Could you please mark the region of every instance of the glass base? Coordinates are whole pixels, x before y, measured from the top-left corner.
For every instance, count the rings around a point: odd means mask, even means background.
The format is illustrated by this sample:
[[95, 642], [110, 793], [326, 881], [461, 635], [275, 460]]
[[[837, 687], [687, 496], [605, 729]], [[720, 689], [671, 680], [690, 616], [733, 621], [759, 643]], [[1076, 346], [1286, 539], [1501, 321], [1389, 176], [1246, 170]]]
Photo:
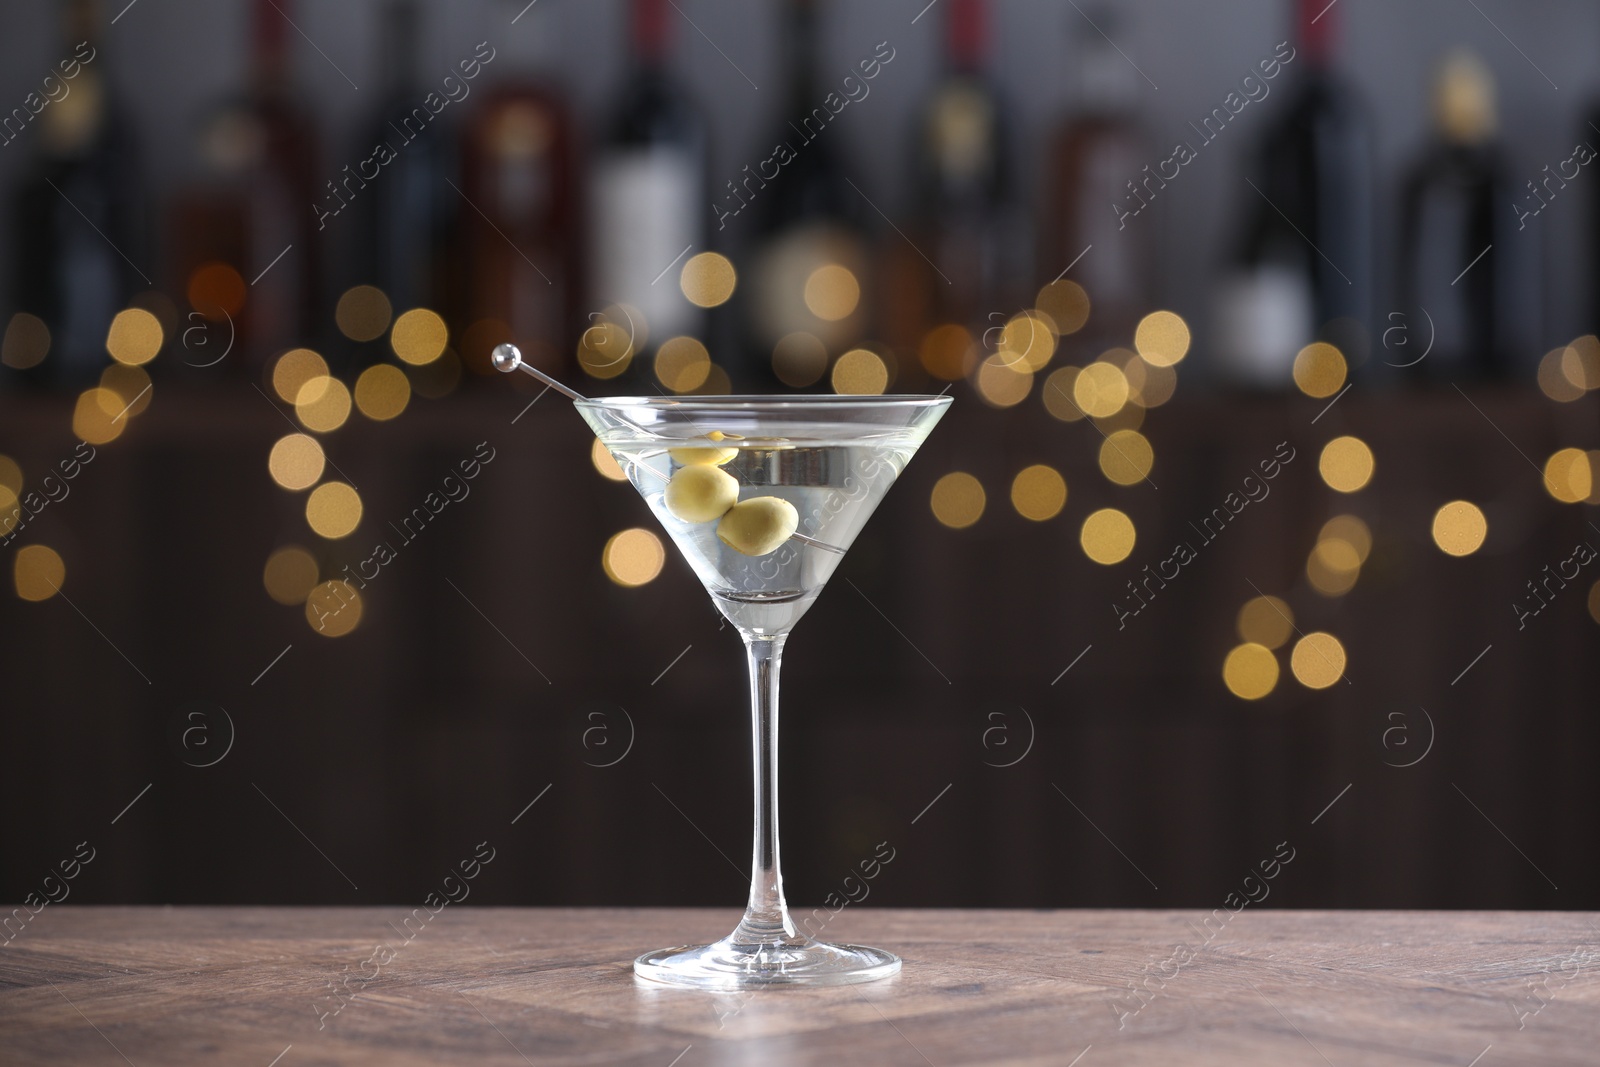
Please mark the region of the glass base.
[[880, 949], [853, 945], [834, 945], [798, 938], [767, 944], [737, 944], [730, 937], [708, 946], [667, 948], [647, 953], [635, 959], [634, 970], [639, 978], [674, 986], [715, 990], [737, 990], [779, 985], [841, 985], [873, 981], [900, 973], [901, 958]]

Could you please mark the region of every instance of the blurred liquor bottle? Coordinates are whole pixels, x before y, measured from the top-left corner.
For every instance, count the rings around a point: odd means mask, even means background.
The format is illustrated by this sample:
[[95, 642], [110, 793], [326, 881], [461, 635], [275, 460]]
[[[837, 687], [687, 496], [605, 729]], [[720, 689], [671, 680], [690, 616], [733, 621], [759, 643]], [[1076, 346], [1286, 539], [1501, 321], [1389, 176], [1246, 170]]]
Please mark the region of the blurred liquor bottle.
[[245, 88], [211, 109], [201, 123], [198, 149], [204, 175], [199, 187], [179, 196], [174, 214], [174, 263], [181, 272], [180, 287], [192, 311], [214, 322], [230, 322], [237, 367], [262, 367], [284, 348], [313, 342], [318, 327], [316, 312], [321, 289], [318, 209], [328, 202], [338, 206], [355, 193], [332, 180], [319, 189], [317, 137], [311, 113], [295, 83], [292, 68], [293, 0], [252, 0], [248, 24], [249, 75]]
[[[15, 240], [9, 266], [17, 315], [8, 325], [3, 357], [22, 379], [38, 387], [71, 389], [90, 383], [108, 361], [106, 346], [108, 326], [137, 287], [149, 287], [149, 259], [143, 236], [140, 169], [135, 132], [107, 76], [108, 56], [99, 48], [102, 12], [97, 0], [63, 0], [58, 63], [43, 86], [19, 109], [10, 113], [1, 135], [7, 144], [31, 138], [33, 158], [15, 200]], [[18, 112], [30, 116], [25, 123], [14, 122]]]
[[549, 4], [502, 0], [493, 6], [497, 31], [488, 38], [491, 85], [477, 91], [486, 94], [463, 132], [463, 266], [469, 280], [464, 302], [470, 322], [461, 353], [468, 367], [481, 376], [494, 373], [488, 357], [495, 342], [514, 339], [530, 364], [560, 377], [571, 367], [581, 321], [581, 262], [576, 135], [566, 103], [548, 83], [562, 38], [555, 24], [562, 11]]
[[1076, 40], [1078, 87], [1073, 112], [1056, 135], [1044, 203], [1044, 227], [1040, 241], [1042, 268], [1051, 279], [1072, 267], [1063, 277], [1082, 286], [1089, 295], [1091, 311], [1081, 337], [1091, 356], [1113, 344], [1127, 345], [1141, 316], [1153, 309], [1153, 221], [1120, 218], [1129, 182], [1141, 180], [1150, 157], [1146, 138], [1136, 115], [1140, 81], [1138, 73], [1110, 42], [1119, 36], [1115, 8], [1091, 8], [1088, 20], [1075, 11], [1068, 14]]
[[[671, 337], [704, 332], [705, 313], [686, 297], [679, 283], [679, 270], [694, 248], [704, 245], [707, 208], [707, 128], [702, 116], [666, 69], [671, 41], [669, 0], [631, 0], [631, 72], [594, 165], [590, 219], [590, 304], [626, 335], [606, 333], [603, 342], [580, 345], [580, 363], [594, 377], [611, 378], [622, 374], [631, 360], [639, 360]], [[586, 331], [585, 339], [601, 338], [601, 334]]]
[[748, 362], [734, 367], [735, 386], [772, 385], [774, 376], [788, 386], [803, 387], [821, 379], [827, 363], [862, 337], [872, 282], [862, 197], [850, 184], [838, 162], [839, 131], [828, 128], [843, 108], [840, 86], [820, 78], [821, 0], [787, 0], [782, 34], [789, 84], [779, 123], [768, 143], [776, 146], [772, 157], [744, 167], [737, 177], [715, 191], [719, 228], [737, 225], [732, 218], [753, 206], [760, 226], [745, 303], [749, 337]]
[[[1296, 353], [1313, 339], [1335, 344], [1353, 365], [1365, 362], [1371, 350], [1375, 261], [1374, 252], [1373, 140], [1370, 119], [1361, 100], [1335, 71], [1339, 10], [1322, 0], [1297, 0], [1298, 27], [1295, 51], [1282, 73], [1293, 86], [1287, 108], [1266, 133], [1253, 171], [1256, 188], [1246, 193], [1248, 223], [1234, 264], [1218, 298], [1217, 362], [1226, 375], [1244, 384], [1273, 388], [1288, 387]], [[1273, 81], [1260, 76], [1254, 80], [1271, 91]]]
[[[1411, 378], [1444, 382], [1470, 378], [1502, 379], [1507, 371], [1507, 334], [1510, 323], [1506, 271], [1509, 241], [1497, 241], [1500, 216], [1514, 200], [1505, 181], [1501, 151], [1496, 140], [1496, 100], [1492, 75], [1478, 58], [1465, 51], [1448, 56], [1438, 68], [1433, 94], [1434, 140], [1408, 172], [1403, 192], [1401, 285], [1410, 343], [1406, 350], [1422, 353], [1423, 329], [1433, 341], [1425, 357], [1406, 368]], [[1517, 241], [1531, 243], [1535, 231], [1528, 230]]]
[[[441, 79], [425, 79], [420, 68], [420, 45], [423, 13], [418, 0], [387, 0], [382, 13], [378, 69], [384, 71], [382, 102], [370, 121], [370, 138], [363, 144], [376, 154], [356, 165], [366, 180], [355, 205], [361, 212], [359, 263], [360, 279], [384, 291], [396, 313], [423, 306], [440, 312], [450, 310], [449, 281], [455, 273], [446, 253], [446, 243], [463, 206], [449, 182], [457, 179], [454, 141], [448, 124], [455, 112], [437, 113], [427, 105], [430, 95], [440, 108]], [[468, 95], [477, 88], [473, 80], [462, 78], [462, 70], [451, 69], [452, 84]], [[381, 346], [370, 346], [369, 359], [382, 359], [384, 352]]]

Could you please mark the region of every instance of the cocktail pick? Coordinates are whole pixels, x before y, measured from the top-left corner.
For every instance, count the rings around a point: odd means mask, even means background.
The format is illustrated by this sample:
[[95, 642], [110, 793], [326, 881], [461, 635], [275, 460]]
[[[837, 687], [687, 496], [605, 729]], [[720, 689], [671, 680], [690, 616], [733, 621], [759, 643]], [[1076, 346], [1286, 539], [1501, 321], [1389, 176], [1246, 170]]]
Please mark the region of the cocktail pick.
[[[531, 375], [576, 402], [588, 402], [586, 398], [553, 377], [524, 362], [519, 348], [512, 343], [501, 343], [494, 348], [491, 355], [493, 365], [499, 370], [506, 373], [521, 370]], [[792, 539], [819, 549], [841, 555], [845, 553], [844, 549], [797, 532], [791, 535]], [[647, 471], [656, 477], [665, 480], [664, 475], [645, 464], [636, 464], [629, 461], [631, 466]]]
[[492, 361], [497, 370], [508, 373], [519, 369], [533, 376], [574, 401], [586, 401], [586, 398], [561, 382], [529, 364], [525, 363], [518, 347], [509, 343], [501, 343], [492, 350]]

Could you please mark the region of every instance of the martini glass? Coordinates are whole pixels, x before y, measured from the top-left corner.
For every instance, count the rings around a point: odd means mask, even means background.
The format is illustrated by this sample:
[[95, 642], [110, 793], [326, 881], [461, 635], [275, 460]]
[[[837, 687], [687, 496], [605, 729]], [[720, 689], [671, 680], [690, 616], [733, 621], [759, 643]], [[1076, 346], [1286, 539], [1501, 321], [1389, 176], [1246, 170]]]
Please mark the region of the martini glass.
[[710, 945], [653, 950], [635, 960], [635, 974], [657, 982], [706, 989], [736, 989], [778, 984], [846, 984], [886, 977], [900, 971], [900, 958], [877, 948], [822, 943], [798, 933], [785, 904], [779, 857], [777, 743], [779, 669], [786, 637], [820, 592], [877, 505], [952, 401], [944, 396], [804, 396], [784, 398], [730, 397], [577, 399], [578, 411], [621, 465], [725, 617], [738, 629], [746, 647], [751, 688], [754, 819], [752, 875], [747, 911], [733, 933]]

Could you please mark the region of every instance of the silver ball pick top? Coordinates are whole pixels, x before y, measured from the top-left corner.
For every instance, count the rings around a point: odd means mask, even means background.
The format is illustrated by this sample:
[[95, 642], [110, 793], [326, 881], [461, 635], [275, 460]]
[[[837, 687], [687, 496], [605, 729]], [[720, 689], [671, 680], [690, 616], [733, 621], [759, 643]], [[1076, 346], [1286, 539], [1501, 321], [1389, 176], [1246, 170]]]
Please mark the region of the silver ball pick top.
[[524, 362], [520, 351], [513, 343], [501, 343], [494, 348], [491, 355], [492, 362], [496, 369], [505, 373], [521, 370], [533, 376], [574, 401], [586, 401], [585, 397], [547, 374]]

